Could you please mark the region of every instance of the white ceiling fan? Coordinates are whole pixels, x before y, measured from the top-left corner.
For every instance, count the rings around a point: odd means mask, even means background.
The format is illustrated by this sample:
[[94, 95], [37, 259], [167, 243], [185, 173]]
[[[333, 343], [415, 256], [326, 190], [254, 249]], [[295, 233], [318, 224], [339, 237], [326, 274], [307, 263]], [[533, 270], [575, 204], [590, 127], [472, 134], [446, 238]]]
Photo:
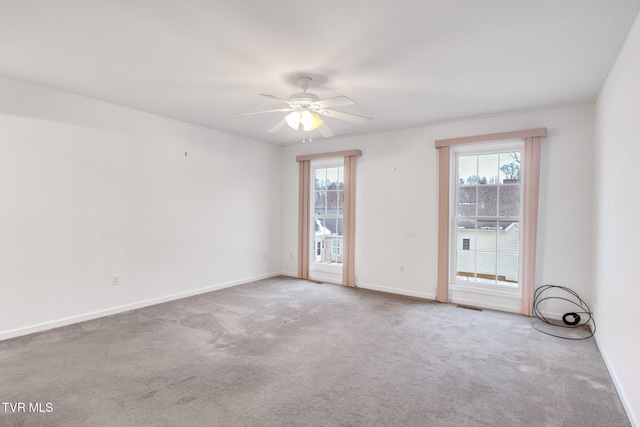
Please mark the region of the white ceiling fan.
[[355, 104], [352, 100], [345, 96], [339, 96], [320, 100], [317, 95], [307, 92], [312, 80], [310, 77], [298, 77], [297, 82], [302, 91], [291, 95], [288, 100], [276, 96], [265, 94], [259, 94], [288, 104], [288, 108], [284, 108], [246, 113], [240, 113], [236, 115], [251, 115], [275, 112], [288, 112], [284, 119], [279, 122], [268, 131], [268, 133], [274, 133], [280, 130], [287, 124], [293, 129], [308, 132], [317, 129], [325, 137], [330, 137], [335, 135], [333, 131], [324, 121], [320, 116], [324, 116], [356, 123], [361, 124], [367, 124], [371, 122], [371, 118], [349, 113], [332, 110], [329, 108]]

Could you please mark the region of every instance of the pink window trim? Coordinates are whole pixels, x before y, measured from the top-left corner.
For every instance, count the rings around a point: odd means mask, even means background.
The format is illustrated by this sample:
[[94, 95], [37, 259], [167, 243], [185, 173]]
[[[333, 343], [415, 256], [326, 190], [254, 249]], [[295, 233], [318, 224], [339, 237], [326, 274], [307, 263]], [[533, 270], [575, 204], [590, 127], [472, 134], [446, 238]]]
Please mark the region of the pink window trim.
[[442, 302], [448, 302], [449, 262], [449, 227], [450, 221], [449, 217], [450, 195], [449, 189], [450, 173], [450, 150], [449, 146], [444, 146], [438, 149], [438, 265], [437, 293], [436, 300]]
[[457, 145], [468, 143], [472, 143], [513, 139], [523, 139], [531, 137], [547, 137], [547, 128], [537, 128], [526, 130], [505, 132], [499, 133], [481, 135], [437, 140], [435, 142], [435, 147], [438, 148], [446, 146]]
[[437, 292], [436, 299], [441, 302], [448, 302], [449, 268], [450, 180], [450, 146], [462, 144], [522, 138], [525, 142], [523, 171], [524, 193], [523, 217], [522, 294], [521, 313], [528, 316], [532, 316], [532, 307], [535, 284], [535, 266], [540, 167], [540, 158], [541, 138], [548, 136], [546, 127], [526, 130], [439, 140], [435, 140], [435, 146], [438, 150], [438, 257]]
[[343, 219], [343, 274], [342, 272], [343, 285], [351, 287], [355, 287], [355, 183], [356, 161], [356, 156], [344, 156], [344, 196]]
[[309, 279], [309, 226], [310, 192], [309, 188], [310, 184], [310, 160], [299, 161], [299, 207], [298, 230], [298, 277], [305, 280]]
[[298, 162], [311, 160], [318, 159], [336, 157], [344, 157], [353, 156], [360, 157], [362, 154], [361, 150], [347, 150], [345, 151], [339, 151], [333, 152], [303, 155], [297, 156], [296, 159]]
[[533, 298], [535, 286], [536, 243], [538, 216], [539, 190], [540, 166], [541, 136], [525, 137], [525, 152], [523, 169], [524, 187], [523, 226], [523, 251], [522, 258], [523, 262], [522, 279], [522, 300], [521, 313], [531, 317], [533, 310]]

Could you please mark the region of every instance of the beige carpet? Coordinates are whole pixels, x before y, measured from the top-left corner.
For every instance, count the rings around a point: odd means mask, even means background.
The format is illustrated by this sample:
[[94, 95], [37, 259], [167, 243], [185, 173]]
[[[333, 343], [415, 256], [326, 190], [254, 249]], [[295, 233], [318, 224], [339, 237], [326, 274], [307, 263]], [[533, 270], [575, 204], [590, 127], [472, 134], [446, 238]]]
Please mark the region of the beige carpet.
[[11, 412], [15, 406], [0, 405], [0, 426], [424, 426], [630, 426], [594, 341], [564, 341], [533, 330], [528, 317], [489, 311], [477, 311], [405, 297], [279, 277], [20, 338], [0, 342], [0, 401], [8, 403], [26, 402], [26, 412]]

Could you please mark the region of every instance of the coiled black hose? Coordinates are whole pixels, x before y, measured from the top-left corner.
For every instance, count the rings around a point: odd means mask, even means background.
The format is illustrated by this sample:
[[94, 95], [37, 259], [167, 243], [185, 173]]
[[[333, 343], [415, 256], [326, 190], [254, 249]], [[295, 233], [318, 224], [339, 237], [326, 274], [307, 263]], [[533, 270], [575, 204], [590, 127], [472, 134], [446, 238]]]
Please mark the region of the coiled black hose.
[[[570, 340], [581, 340], [588, 339], [594, 336], [596, 331], [596, 324], [589, 306], [579, 296], [576, 292], [564, 286], [548, 285], [544, 285], [536, 289], [534, 294], [533, 309], [534, 314], [537, 319], [546, 324], [561, 328], [566, 328], [570, 329], [581, 328], [585, 326], [589, 326], [591, 332], [588, 336], [580, 337], [574, 337], [559, 335], [543, 330], [536, 326], [535, 322], [532, 317], [532, 326], [540, 332], [555, 337]], [[540, 311], [540, 304], [549, 300], [564, 300], [576, 306], [578, 310], [571, 312], [565, 313], [563, 317], [563, 324], [558, 324], [547, 319]], [[564, 296], [547, 296], [552, 289], [563, 291], [569, 295]]]

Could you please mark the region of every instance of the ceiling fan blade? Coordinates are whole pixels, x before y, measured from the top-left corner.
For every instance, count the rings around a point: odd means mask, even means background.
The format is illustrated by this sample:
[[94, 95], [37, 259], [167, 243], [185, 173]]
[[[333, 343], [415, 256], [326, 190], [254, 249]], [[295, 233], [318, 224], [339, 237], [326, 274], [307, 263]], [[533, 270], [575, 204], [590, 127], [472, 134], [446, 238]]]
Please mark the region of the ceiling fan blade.
[[262, 96], [268, 97], [279, 101], [284, 102], [288, 104], [289, 104], [290, 101], [273, 95], [265, 94], [259, 94]]
[[345, 96], [338, 96], [334, 97], [325, 99], [314, 102], [313, 104], [318, 106], [320, 108], [329, 108], [339, 106], [351, 105], [355, 102], [349, 98]]
[[324, 122], [319, 128], [318, 126], [318, 131], [320, 132], [323, 137], [328, 138], [334, 136], [335, 134], [331, 128]]
[[294, 111], [293, 109], [289, 108], [284, 108], [282, 109], [277, 109], [260, 111], [254, 112], [239, 113], [233, 114], [239, 116], [250, 115], [261, 114], [265, 113], [278, 112], [287, 112]]
[[283, 128], [285, 126], [286, 122], [284, 119], [279, 122], [273, 127], [269, 130], [268, 129], [268, 133], [273, 133], [277, 132]]
[[326, 116], [342, 120], [344, 120], [360, 124], [369, 124], [373, 119], [371, 118], [354, 114], [331, 110], [320, 110], [319, 113]]

